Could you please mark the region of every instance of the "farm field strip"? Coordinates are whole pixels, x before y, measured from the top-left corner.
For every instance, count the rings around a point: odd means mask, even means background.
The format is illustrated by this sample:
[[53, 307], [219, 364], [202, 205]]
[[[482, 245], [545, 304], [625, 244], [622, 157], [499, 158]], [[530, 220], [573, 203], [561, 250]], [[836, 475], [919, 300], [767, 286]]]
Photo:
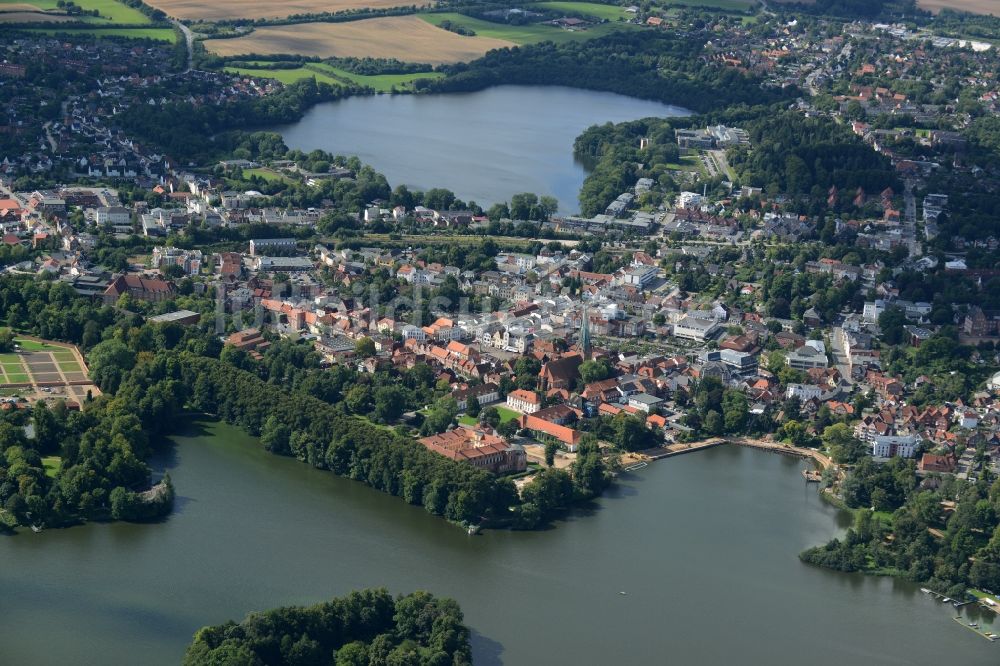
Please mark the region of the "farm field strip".
[[[296, 15], [329, 12], [333, 13], [346, 10], [372, 8], [379, 9], [407, 6], [416, 3], [409, 3], [398, 0], [286, 0], [280, 3], [258, 0], [216, 0], [212, 3], [201, 0], [151, 0], [148, 4], [161, 10], [171, 17], [196, 20], [214, 20], [238, 18], [254, 19], [269, 18], [283, 18]], [[431, 6], [435, 3], [423, 2], [417, 6]]]
[[367, 19], [344, 23], [312, 23], [263, 27], [242, 38], [207, 40], [203, 43], [207, 50], [218, 55], [229, 57], [251, 54], [294, 54], [323, 57], [356, 57], [395, 58], [403, 61], [436, 64], [459, 62], [476, 59], [490, 50], [516, 45], [513, 41], [492, 38], [484, 36], [466, 37], [442, 30], [416, 16], [408, 16]]
[[22, 15], [29, 12], [54, 12], [53, 16], [38, 15], [38, 18], [29, 20], [50, 21], [54, 22], [67, 20], [105, 25], [120, 24], [140, 25], [151, 23], [151, 19], [140, 11], [115, 0], [74, 0], [77, 5], [85, 10], [96, 10], [100, 13], [100, 17], [86, 16], [68, 16], [59, 12], [64, 11], [58, 5], [58, 0], [0, 0], [0, 20], [3, 20], [3, 13], [10, 11]]
[[533, 6], [558, 11], [563, 11], [587, 15], [611, 21], [616, 21], [620, 18], [628, 18], [634, 16], [624, 10], [621, 6], [587, 2], [559, 1], [536, 2]]
[[618, 30], [641, 28], [635, 24], [612, 22], [590, 26], [584, 29], [569, 30], [549, 25], [537, 24], [518, 26], [495, 23], [455, 13], [431, 13], [418, 15], [422, 19], [433, 25], [438, 26], [445, 21], [475, 31], [476, 38], [483, 37], [504, 40], [522, 45], [538, 43], [544, 41], [551, 41], [558, 44], [574, 41], [582, 41], [597, 38]]
[[85, 34], [97, 37], [117, 37], [133, 39], [147, 39], [172, 43], [176, 43], [177, 35], [174, 30], [167, 28], [107, 28], [30, 28], [28, 32], [51, 35], [68, 34]]
[[1000, 16], [1000, 3], [995, 0], [918, 0], [917, 4], [922, 9], [929, 10], [936, 13], [943, 9], [949, 9], [981, 14], [991, 14], [995, 16]]

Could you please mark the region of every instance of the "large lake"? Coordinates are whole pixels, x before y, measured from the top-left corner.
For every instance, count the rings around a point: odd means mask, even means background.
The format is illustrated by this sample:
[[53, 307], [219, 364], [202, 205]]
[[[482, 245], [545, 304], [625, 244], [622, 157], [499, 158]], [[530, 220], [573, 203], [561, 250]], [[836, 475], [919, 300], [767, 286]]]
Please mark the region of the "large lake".
[[295, 124], [275, 128], [290, 147], [308, 152], [317, 148], [341, 155], [355, 155], [386, 175], [392, 187], [403, 184], [419, 190], [445, 186], [466, 201], [472, 200], [484, 207], [524, 191], [557, 197], [563, 214], [578, 211], [578, 197], [586, 172], [573, 156], [573, 141], [586, 127], [596, 124], [634, 120], [652, 116], [678, 116], [690, 113], [679, 107], [608, 93], [562, 87], [500, 86], [478, 92], [436, 95], [383, 95], [353, 98], [317, 105]]
[[727, 446], [658, 463], [629, 477], [593, 506], [546, 531], [526, 533], [498, 531], [472, 537], [419, 509], [350, 481], [262, 451], [254, 440], [228, 425], [197, 424], [155, 465], [170, 471], [178, 491], [177, 511], [164, 523], [151, 525], [101, 524], [0, 538], [0, 663], [20, 666], [63, 664], [103, 666], [177, 664], [195, 629], [276, 605], [315, 602], [365, 586], [385, 586], [395, 593], [424, 588], [459, 600], [473, 629], [476, 664], [747, 664], [833, 666], [848, 664], [959, 664], [971, 666], [1000, 664], [1000, 649], [952, 620], [953, 609], [896, 580], [833, 573], [801, 564], [796, 553], [839, 532], [844, 515], [825, 504], [801, 476], [802, 462], [758, 451]]

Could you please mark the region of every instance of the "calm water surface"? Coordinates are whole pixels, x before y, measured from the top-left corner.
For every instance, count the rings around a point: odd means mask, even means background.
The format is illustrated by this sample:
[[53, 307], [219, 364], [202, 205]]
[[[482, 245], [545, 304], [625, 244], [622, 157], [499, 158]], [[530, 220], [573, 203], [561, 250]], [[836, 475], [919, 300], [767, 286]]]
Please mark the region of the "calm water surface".
[[478, 92], [435, 95], [383, 95], [353, 98], [314, 106], [298, 123], [276, 128], [290, 147], [308, 152], [318, 148], [340, 155], [355, 155], [386, 175], [393, 188], [401, 183], [416, 189], [445, 187], [465, 201], [474, 200], [484, 207], [523, 191], [557, 197], [563, 213], [575, 213], [586, 170], [573, 159], [573, 141], [588, 126], [610, 122], [621, 122], [653, 116], [678, 116], [690, 113], [679, 107], [608, 93], [562, 87], [500, 86]]
[[349, 481], [261, 451], [250, 437], [226, 425], [200, 424], [156, 463], [170, 471], [178, 491], [177, 512], [158, 525], [102, 524], [0, 538], [0, 664], [177, 664], [194, 630], [205, 624], [240, 618], [248, 611], [287, 604], [316, 602], [360, 587], [385, 586], [395, 593], [423, 589], [458, 598], [474, 631], [476, 664], [830, 664], [961, 664], [968, 666], [1000, 664], [1000, 648], [952, 621], [953, 611], [919, 593], [914, 586], [892, 580], [835, 574], [800, 564], [796, 553], [837, 533], [843, 515], [823, 503], [800, 476], [801, 462], [766, 453], [727, 447], [660, 462], [627, 479], [585, 515], [577, 515], [543, 533], [490, 532], [473, 538], [418, 509]]

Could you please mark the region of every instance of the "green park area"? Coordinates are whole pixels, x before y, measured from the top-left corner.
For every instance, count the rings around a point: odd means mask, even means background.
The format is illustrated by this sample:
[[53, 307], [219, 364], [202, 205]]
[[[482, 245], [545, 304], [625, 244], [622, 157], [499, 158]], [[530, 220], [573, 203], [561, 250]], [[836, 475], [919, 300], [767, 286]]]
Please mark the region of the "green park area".
[[21, 350], [30, 352], [35, 351], [51, 351], [57, 349], [62, 349], [62, 348], [49, 345], [47, 343], [23, 338], [15, 338], [15, 344], [19, 346]]
[[[521, 414], [515, 411], [498, 404], [499, 405], [493, 405], [485, 406], [481, 409], [485, 410], [492, 407], [496, 409], [500, 416], [500, 424], [520, 418]], [[478, 419], [469, 415], [465, 415], [459, 418], [459, 423], [462, 425], [474, 426], [478, 423]]]

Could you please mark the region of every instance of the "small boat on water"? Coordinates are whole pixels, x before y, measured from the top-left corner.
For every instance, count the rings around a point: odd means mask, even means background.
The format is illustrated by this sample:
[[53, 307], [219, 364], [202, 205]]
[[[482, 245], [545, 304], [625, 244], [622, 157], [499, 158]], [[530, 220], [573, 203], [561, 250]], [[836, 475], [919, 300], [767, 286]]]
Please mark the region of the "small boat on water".
[[40, 527], [35, 525], [31, 525], [31, 530], [35, 533], [39, 533], [43, 531], [43, 528]]
[[623, 591], [620, 591], [619, 594], [623, 596], [627, 595], [627, 592]]
[[927, 588], [920, 588], [920, 591], [925, 594], [929, 594], [931, 591]]
[[951, 602], [953, 600], [949, 599], [951, 598], [945, 597], [940, 600], [945, 603]]
[[970, 622], [969, 621], [968, 626], [974, 628], [978, 628], [978, 623], [974, 622]]

